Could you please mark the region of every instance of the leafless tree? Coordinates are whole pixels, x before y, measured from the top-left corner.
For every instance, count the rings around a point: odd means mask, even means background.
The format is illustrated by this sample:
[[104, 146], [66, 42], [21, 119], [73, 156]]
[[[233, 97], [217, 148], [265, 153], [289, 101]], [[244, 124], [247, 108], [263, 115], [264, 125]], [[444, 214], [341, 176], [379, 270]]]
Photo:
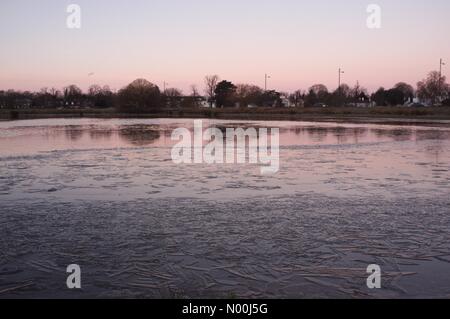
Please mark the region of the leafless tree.
[[396, 89], [403, 93], [404, 97], [404, 103], [408, 101], [412, 102], [415, 93], [414, 88], [410, 85], [404, 82], [398, 82], [394, 87], [394, 89]]
[[217, 85], [220, 79], [218, 75], [209, 75], [205, 77], [205, 93], [207, 97], [211, 107], [212, 107], [215, 96], [215, 93]]
[[183, 94], [184, 93], [180, 90], [176, 88], [167, 88], [165, 92], [163, 93], [168, 97], [181, 97]]
[[120, 104], [120, 108], [125, 110], [132, 111], [142, 111], [149, 108], [156, 108], [160, 107], [160, 92], [159, 88], [155, 85], [144, 79], [137, 79], [124, 88], [119, 91], [118, 96]]
[[446, 76], [440, 76], [439, 72], [434, 71], [429, 73], [428, 77], [417, 84], [417, 94], [420, 99], [426, 100], [430, 101], [434, 106], [436, 104], [445, 98], [445, 92], [449, 92], [449, 84], [446, 83]]
[[64, 99], [66, 104], [71, 105], [79, 104], [83, 95], [82, 91], [78, 86], [74, 85], [69, 85], [63, 89]]
[[197, 86], [194, 84], [190, 86], [191, 94], [192, 97], [196, 98], [200, 96]]
[[296, 91], [290, 95], [289, 94], [289, 99], [291, 103], [295, 105], [295, 107], [299, 107], [302, 106], [305, 94], [300, 90], [298, 90]]
[[247, 84], [238, 84], [236, 87], [236, 93], [235, 91], [237, 101], [241, 107], [246, 107], [250, 105], [255, 105], [260, 104], [264, 90], [259, 87], [255, 85]]

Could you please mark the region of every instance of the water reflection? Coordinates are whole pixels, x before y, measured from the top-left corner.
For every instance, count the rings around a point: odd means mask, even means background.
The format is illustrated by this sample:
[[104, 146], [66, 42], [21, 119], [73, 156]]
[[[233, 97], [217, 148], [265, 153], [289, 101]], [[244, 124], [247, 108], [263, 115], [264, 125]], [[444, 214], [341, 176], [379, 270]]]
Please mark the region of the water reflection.
[[121, 126], [118, 130], [119, 137], [125, 142], [135, 146], [147, 146], [152, 144], [160, 139], [161, 135], [159, 131], [153, 128], [145, 126]]
[[86, 130], [81, 127], [77, 126], [68, 126], [64, 128], [64, 130], [66, 138], [72, 141], [76, 141], [81, 139], [82, 138], [85, 131]]
[[[0, 148], [3, 155], [19, 155], [45, 151], [72, 149], [93, 149], [131, 147], [170, 147], [177, 142], [171, 140], [171, 135], [174, 129], [184, 127], [193, 130], [194, 120], [78, 120], [74, 119], [61, 122], [54, 120], [41, 120], [32, 125], [33, 121], [27, 122], [28, 126], [21, 126], [23, 122], [14, 122], [14, 124], [8, 122], [0, 123]], [[258, 134], [260, 128], [280, 128], [280, 146], [311, 146], [391, 142], [416, 141], [430, 140], [437, 141], [450, 140], [450, 130], [443, 127], [399, 126], [389, 125], [326, 123], [287, 122], [255, 122], [221, 121], [204, 120], [203, 125], [204, 130], [214, 127], [220, 129], [225, 134], [227, 128], [255, 128]]]
[[[174, 284], [191, 288], [194, 298], [198, 291], [213, 292], [220, 298], [224, 293], [222, 286], [191, 280], [190, 277], [203, 278], [205, 268], [215, 269], [214, 277], [227, 285], [235, 293], [252, 291], [291, 295], [284, 287], [312, 289], [312, 297], [318, 291], [297, 278], [300, 271], [319, 277], [321, 290], [335, 285], [340, 272], [348, 274], [361, 268], [361, 263], [379, 257], [387, 260], [386, 265], [398, 275], [399, 270], [411, 273], [442, 274], [440, 278], [433, 276], [421, 278], [447, 279], [448, 264], [444, 258], [435, 272], [436, 258], [427, 265], [422, 263], [429, 256], [442, 256], [448, 253], [450, 158], [450, 128], [412, 127], [355, 124], [282, 122], [231, 123], [226, 121], [205, 121], [203, 127], [218, 126], [223, 132], [230, 127], [280, 128], [280, 171], [274, 175], [261, 175], [258, 165], [177, 165], [170, 160], [171, 132], [178, 127], [192, 128], [193, 120], [47, 120], [0, 123], [0, 201], [0, 225], [8, 223], [5, 244], [10, 251], [5, 270], [18, 269], [24, 265], [33, 273], [67, 264], [62, 258], [73, 259], [72, 243], [78, 243], [76, 256], [92, 261], [87, 271], [98, 275], [94, 280], [93, 293], [103, 294], [103, 290], [122, 291], [126, 281], [130, 295], [143, 286], [137, 297], [148, 294], [149, 284], [165, 287], [168, 278], [182, 278], [179, 272], [197, 266], [198, 272]], [[168, 275], [160, 280], [143, 280], [132, 265]], [[17, 287], [27, 280], [25, 272], [16, 272], [11, 281]], [[345, 290], [353, 294], [361, 281], [354, 283], [346, 280]], [[424, 288], [419, 279], [409, 286], [420, 291], [430, 291], [430, 284]], [[286, 278], [279, 286], [267, 285], [267, 278]], [[97, 269], [112, 269], [106, 275], [116, 274], [112, 281]], [[242, 282], [243, 277], [232, 274], [245, 273], [250, 280]], [[36, 297], [42, 284], [29, 292]], [[250, 270], [246, 265], [265, 265]], [[43, 247], [36, 255], [35, 243]], [[448, 286], [446, 281], [441, 288], [446, 294]], [[61, 283], [52, 283], [57, 291]], [[408, 283], [413, 276], [405, 276]]]
[[91, 139], [96, 141], [100, 140], [111, 139], [113, 134], [114, 133], [112, 129], [93, 129], [88, 131]]

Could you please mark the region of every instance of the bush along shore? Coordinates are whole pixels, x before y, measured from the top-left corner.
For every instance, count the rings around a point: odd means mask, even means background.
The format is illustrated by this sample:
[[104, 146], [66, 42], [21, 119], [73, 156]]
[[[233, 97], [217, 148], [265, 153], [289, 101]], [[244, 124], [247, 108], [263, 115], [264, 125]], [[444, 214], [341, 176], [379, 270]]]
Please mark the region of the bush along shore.
[[168, 108], [162, 109], [152, 109], [148, 111], [134, 112], [124, 112], [120, 109], [112, 108], [105, 109], [95, 108], [65, 109], [40, 109], [0, 110], [0, 120], [19, 120], [36, 119], [59, 118], [202, 118], [240, 120], [286, 120], [299, 121], [304, 120], [309, 121], [344, 120], [367, 121], [392, 119], [405, 121], [410, 120], [450, 120], [450, 107], [430, 107], [422, 108], [400, 107], [375, 107], [367, 108], [345, 107], [327, 108], [259, 108], [255, 109], [241, 108], [212, 109], [206, 108], [173, 109]]

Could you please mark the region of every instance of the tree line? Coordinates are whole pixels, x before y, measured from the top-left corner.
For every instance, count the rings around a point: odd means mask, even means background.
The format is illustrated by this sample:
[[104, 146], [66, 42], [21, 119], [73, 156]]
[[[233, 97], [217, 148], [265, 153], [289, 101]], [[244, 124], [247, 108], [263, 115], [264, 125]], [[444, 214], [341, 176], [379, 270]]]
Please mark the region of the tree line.
[[138, 79], [114, 93], [108, 86], [91, 85], [85, 93], [77, 85], [70, 85], [60, 90], [53, 88], [44, 88], [37, 92], [24, 92], [12, 90], [0, 91], [0, 108], [6, 109], [27, 108], [60, 108], [81, 107], [104, 108], [116, 108], [121, 111], [130, 112], [141, 112], [146, 110], [168, 108], [193, 108], [204, 106], [221, 108], [232, 107], [276, 107], [291, 106], [295, 107], [354, 106], [366, 105], [389, 106], [395, 106], [413, 103], [416, 97], [428, 105], [443, 105], [450, 106], [450, 86], [439, 72], [433, 71], [423, 80], [417, 83], [416, 88], [409, 84], [402, 82], [398, 83], [391, 89], [380, 88], [371, 94], [358, 83], [353, 87], [343, 84], [335, 90], [330, 92], [324, 84], [315, 84], [305, 91], [299, 90], [292, 93], [265, 90], [256, 85], [248, 84], [235, 84], [230, 81], [222, 80], [216, 75], [206, 76], [204, 82], [205, 89], [203, 96], [199, 91], [196, 86], [192, 85], [187, 95], [177, 88], [168, 88], [163, 91], [156, 85], [144, 79]]

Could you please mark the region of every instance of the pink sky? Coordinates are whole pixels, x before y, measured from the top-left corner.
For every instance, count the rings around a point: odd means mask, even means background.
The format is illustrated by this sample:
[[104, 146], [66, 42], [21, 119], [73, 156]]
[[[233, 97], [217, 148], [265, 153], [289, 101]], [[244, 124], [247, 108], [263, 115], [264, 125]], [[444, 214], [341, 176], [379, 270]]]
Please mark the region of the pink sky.
[[143, 77], [162, 87], [164, 81], [187, 92], [192, 83], [202, 89], [204, 75], [216, 74], [235, 83], [251, 83], [264, 87], [264, 73], [270, 73], [269, 88], [284, 91], [305, 89], [316, 83], [323, 83], [333, 90], [337, 85], [337, 71], [340, 66], [345, 70], [342, 81], [352, 86], [358, 81], [371, 91], [381, 86], [389, 87], [400, 81], [406, 81], [414, 85], [431, 71], [438, 69], [440, 57], [450, 63], [450, 41], [448, 41], [450, 2], [441, 0], [431, 2], [418, 0], [377, 1], [382, 9], [382, 28], [377, 30], [368, 29], [366, 25], [368, 2], [360, 0], [336, 1], [261, 0], [237, 1], [194, 0], [186, 1], [177, 0], [133, 1], [133, 5], [124, 0], [75, 0], [82, 8], [82, 27], [79, 31], [66, 28], [66, 7], [70, 1], [1, 0], [0, 5], [0, 35], [3, 43], [0, 52], [0, 89], [38, 90], [43, 87], [61, 87], [74, 83], [85, 89], [92, 84], [108, 84], [114, 89], [118, 89], [137, 78]]

